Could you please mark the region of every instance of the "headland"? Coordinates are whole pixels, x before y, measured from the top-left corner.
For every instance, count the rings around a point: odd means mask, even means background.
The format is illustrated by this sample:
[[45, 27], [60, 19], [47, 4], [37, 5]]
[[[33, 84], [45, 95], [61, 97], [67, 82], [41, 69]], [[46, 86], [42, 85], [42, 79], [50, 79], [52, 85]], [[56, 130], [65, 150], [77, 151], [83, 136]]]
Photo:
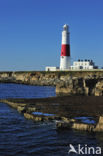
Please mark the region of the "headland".
[[0, 72], [0, 82], [5, 83], [16, 83], [32, 85], [47, 86], [55, 86], [56, 88], [56, 93], [59, 94], [76, 95], [80, 95], [93, 96], [103, 96], [103, 70], [101, 70], [97, 69], [98, 70], [90, 70], [66, 71], [61, 71], [51, 72], [41, 71], [37, 71], [25, 72], [27, 71], [21, 72], [23, 71], [17, 72]]

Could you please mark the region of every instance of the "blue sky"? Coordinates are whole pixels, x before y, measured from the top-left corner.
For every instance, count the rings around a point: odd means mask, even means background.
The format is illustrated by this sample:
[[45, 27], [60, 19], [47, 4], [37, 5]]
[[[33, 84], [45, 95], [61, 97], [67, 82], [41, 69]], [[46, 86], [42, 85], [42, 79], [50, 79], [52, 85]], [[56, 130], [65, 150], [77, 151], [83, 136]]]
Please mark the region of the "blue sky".
[[103, 0], [1, 0], [0, 3], [0, 71], [7, 70], [15, 71], [16, 70], [44, 70], [46, 66], [59, 66], [60, 55], [61, 47], [61, 36], [62, 26], [67, 23], [70, 27], [70, 33], [71, 55], [72, 61], [79, 59], [93, 59], [98, 66], [103, 66]]

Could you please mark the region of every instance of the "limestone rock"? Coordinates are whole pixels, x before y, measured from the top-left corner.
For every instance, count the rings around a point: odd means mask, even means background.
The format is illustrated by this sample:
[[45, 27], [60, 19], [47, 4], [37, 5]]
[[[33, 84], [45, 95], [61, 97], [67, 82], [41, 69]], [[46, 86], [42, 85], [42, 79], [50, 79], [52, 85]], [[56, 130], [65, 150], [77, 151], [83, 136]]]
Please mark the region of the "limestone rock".
[[24, 117], [27, 119], [32, 119], [34, 121], [43, 121], [43, 118], [39, 116], [35, 116], [31, 114], [27, 113], [24, 113]]
[[17, 109], [19, 113], [23, 113], [27, 111], [26, 110], [25, 106], [18, 106]]
[[45, 86], [43, 85], [50, 86], [56, 86], [56, 93], [59, 94], [76, 95], [84, 95], [88, 96], [92, 95], [97, 96], [103, 96], [103, 72], [98, 70], [96, 72], [94, 71], [89, 72], [85, 71], [84, 72], [82, 71], [78, 72], [74, 71], [62, 72], [63, 71], [57, 72], [42, 72], [44, 71], [38, 72], [1, 72], [0, 75], [0, 82], [6, 82], [19, 83], [36, 85]]
[[72, 125], [72, 129], [81, 130], [88, 131], [90, 131], [88, 132], [93, 131], [94, 127], [94, 125], [90, 125], [82, 123], [75, 123]]
[[66, 117], [61, 117], [61, 120], [68, 123], [73, 122], [77, 121], [74, 119], [70, 119]]
[[101, 132], [102, 131], [103, 133], [103, 116], [100, 116], [99, 119], [99, 121], [96, 126], [94, 130], [94, 131], [98, 131]]
[[36, 110], [36, 108], [34, 107], [30, 107], [30, 105], [27, 109], [27, 112], [32, 113], [30, 112], [35, 112]]
[[103, 80], [101, 80], [97, 82], [95, 89], [95, 96], [103, 96]]

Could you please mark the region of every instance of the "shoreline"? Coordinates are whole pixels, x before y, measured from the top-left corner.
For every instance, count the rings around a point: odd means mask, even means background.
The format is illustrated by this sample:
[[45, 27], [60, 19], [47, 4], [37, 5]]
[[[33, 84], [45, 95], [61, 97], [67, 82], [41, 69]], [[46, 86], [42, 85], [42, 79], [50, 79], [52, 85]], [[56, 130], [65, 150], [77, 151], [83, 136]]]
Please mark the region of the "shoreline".
[[[23, 113], [25, 118], [28, 119], [30, 119], [36, 122], [46, 122], [55, 121], [57, 129], [73, 129], [81, 131], [81, 130], [91, 132], [103, 132], [103, 116], [102, 118], [103, 112], [103, 107], [102, 100], [103, 102], [103, 97], [87, 96], [89, 97], [83, 96], [63, 96], [61, 97], [52, 97], [48, 98], [28, 99], [1, 99], [0, 102], [8, 104], [10, 106], [15, 109], [20, 113]], [[84, 123], [81, 118], [81, 120], [76, 119], [77, 117], [88, 118], [86, 119], [92, 118], [95, 122], [91, 124], [92, 123]], [[34, 113], [36, 112], [40, 112], [38, 115]], [[44, 113], [48, 114], [46, 117], [44, 114], [42, 113]], [[51, 114], [50, 117], [49, 114], [50, 114]], [[42, 114], [40, 115], [41, 112]]]
[[63, 71], [53, 72], [39, 71], [19, 72], [0, 72], [0, 83], [14, 83], [30, 85], [41, 86], [55, 86], [56, 88], [56, 93], [59, 94], [72, 95], [76, 95], [95, 96], [103, 96], [103, 71], [96, 70], [92, 71], [85, 71], [79, 70], [81, 71]]

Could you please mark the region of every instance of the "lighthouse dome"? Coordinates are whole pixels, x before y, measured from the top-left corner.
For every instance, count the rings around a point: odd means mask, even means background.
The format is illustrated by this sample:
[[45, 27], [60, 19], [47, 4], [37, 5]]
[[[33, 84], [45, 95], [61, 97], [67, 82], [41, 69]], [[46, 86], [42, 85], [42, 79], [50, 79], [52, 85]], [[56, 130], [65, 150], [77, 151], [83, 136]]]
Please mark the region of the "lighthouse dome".
[[63, 27], [64, 30], [67, 31], [68, 31], [68, 25], [66, 23]]

